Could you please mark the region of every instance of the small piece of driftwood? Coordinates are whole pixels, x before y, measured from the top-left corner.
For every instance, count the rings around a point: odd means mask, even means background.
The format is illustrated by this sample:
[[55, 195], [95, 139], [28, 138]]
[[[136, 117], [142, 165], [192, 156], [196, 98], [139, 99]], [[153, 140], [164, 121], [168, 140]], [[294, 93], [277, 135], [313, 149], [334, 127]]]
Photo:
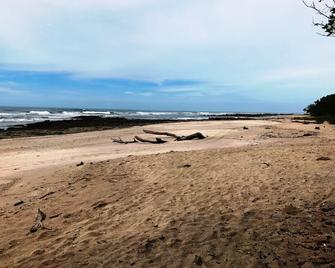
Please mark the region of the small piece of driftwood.
[[24, 202], [23, 200], [18, 200], [14, 205], [14, 206], [18, 206], [25, 203]]
[[34, 225], [31, 227], [30, 232], [31, 233], [33, 233], [37, 231], [41, 228], [44, 228], [43, 223], [43, 222], [46, 218], [46, 214], [39, 209], [38, 209], [36, 218], [35, 219]]
[[44, 198], [55, 193], [56, 192], [53, 191], [49, 192], [40, 197], [39, 199], [43, 199]]
[[318, 161], [327, 161], [331, 160], [331, 158], [322, 156], [316, 159]]
[[60, 216], [61, 215], [63, 214], [61, 213], [57, 213], [59, 214], [55, 214], [48, 217], [51, 219], [56, 218]]
[[191, 164], [185, 164], [181, 165], [178, 165], [177, 168], [190, 168], [191, 166]]
[[94, 210], [101, 208], [102, 208], [108, 205], [108, 203], [104, 201], [99, 201], [97, 202], [92, 205], [93, 209], [96, 209]]
[[135, 139], [131, 141], [124, 141], [119, 137], [118, 139], [112, 138], [113, 142], [123, 144], [137, 143], [137, 141]]
[[177, 140], [175, 141], [183, 141], [197, 139], [204, 139], [206, 138], [202, 133], [198, 132], [194, 133], [190, 135], [184, 136], [179, 136], [173, 133], [167, 132], [156, 131], [148, 130], [143, 130], [144, 132], [148, 134], [163, 135], [173, 137]]
[[168, 142], [159, 138], [157, 138], [154, 140], [152, 140], [144, 139], [138, 136], [133, 137], [135, 138], [135, 140], [145, 143], [160, 144], [161, 144]]

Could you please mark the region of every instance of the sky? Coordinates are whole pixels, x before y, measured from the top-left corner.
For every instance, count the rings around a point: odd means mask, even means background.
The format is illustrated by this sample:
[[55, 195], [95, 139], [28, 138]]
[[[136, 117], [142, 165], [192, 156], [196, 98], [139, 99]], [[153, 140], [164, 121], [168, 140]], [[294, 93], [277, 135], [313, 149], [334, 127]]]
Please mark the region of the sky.
[[304, 6], [300, 0], [239, 0], [76, 0], [0, 0], [0, 106], [26, 106], [157, 110], [256, 112], [302, 112], [303, 108], [318, 98], [335, 91], [335, 39], [320, 36], [312, 23], [315, 13]]

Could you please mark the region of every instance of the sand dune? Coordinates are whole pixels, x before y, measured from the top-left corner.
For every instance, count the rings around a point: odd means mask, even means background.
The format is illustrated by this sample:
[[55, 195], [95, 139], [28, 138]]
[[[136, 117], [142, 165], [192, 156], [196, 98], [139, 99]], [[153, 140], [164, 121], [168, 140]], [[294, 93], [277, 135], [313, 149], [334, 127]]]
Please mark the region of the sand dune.
[[[27, 138], [0, 142], [2, 159], [1, 172], [3, 181], [0, 199], [0, 267], [335, 267], [335, 185], [335, 134], [333, 128], [326, 125], [316, 132], [313, 125], [294, 124], [286, 122], [251, 121], [247, 122], [205, 122], [192, 125], [172, 125], [178, 133], [201, 131], [210, 136], [207, 140], [182, 143], [172, 142], [164, 145], [112, 144], [109, 137], [117, 134], [128, 139], [141, 128], [51, 137]], [[31, 234], [27, 234], [33, 222], [38, 207], [47, 214], [44, 224], [46, 228]], [[166, 124], [152, 128], [170, 130], [171, 126]], [[10, 169], [15, 164], [26, 172]], [[21, 205], [13, 206], [19, 200], [25, 201]], [[38, 154], [41, 160], [29, 159]], [[76, 166], [77, 161], [84, 161], [84, 165]], [[249, 130], [241, 129], [248, 123]]]

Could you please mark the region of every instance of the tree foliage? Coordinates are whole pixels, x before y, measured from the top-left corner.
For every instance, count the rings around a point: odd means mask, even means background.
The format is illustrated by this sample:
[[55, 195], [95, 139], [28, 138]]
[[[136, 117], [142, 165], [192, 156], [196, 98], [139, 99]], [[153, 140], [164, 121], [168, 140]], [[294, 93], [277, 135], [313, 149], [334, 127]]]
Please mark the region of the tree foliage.
[[322, 99], [317, 100], [312, 104], [305, 108], [304, 111], [308, 113], [313, 116], [335, 116], [335, 94], [332, 94], [327, 96], [320, 98]]
[[335, 37], [335, 0], [323, 0], [311, 1], [307, 2], [307, 0], [303, 0], [303, 3], [308, 7], [312, 9], [316, 12], [318, 16], [318, 20], [313, 22], [315, 26], [316, 26], [322, 29], [322, 35]]

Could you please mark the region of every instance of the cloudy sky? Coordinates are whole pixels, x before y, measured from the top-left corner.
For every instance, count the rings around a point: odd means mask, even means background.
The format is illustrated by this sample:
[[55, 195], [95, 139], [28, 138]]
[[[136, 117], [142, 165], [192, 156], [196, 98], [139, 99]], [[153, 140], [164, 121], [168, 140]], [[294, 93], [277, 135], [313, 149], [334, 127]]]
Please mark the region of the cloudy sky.
[[313, 12], [304, 7], [300, 0], [239, 0], [79, 0], [0, 0], [0, 106], [24, 106], [137, 109], [158, 110], [188, 110], [270, 112], [301, 112], [304, 107], [316, 98], [335, 91], [335, 39], [319, 36], [312, 24]]

